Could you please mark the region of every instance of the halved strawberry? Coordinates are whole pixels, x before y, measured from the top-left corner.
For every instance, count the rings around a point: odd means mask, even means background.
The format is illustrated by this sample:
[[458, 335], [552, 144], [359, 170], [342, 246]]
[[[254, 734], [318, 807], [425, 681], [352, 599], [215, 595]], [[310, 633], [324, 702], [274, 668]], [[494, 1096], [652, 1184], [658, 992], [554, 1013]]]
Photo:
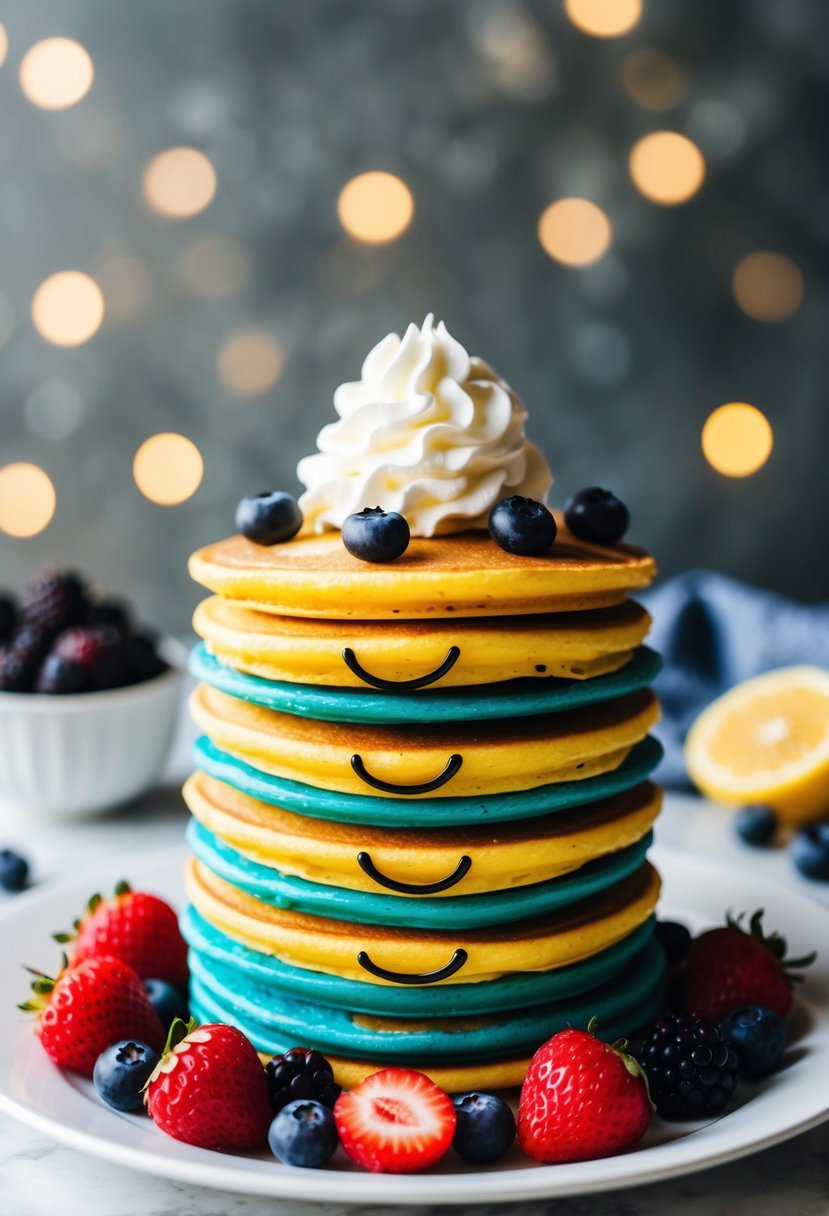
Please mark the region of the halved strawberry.
[[74, 923], [74, 932], [54, 934], [56, 941], [68, 944], [73, 965], [90, 957], [110, 956], [121, 959], [133, 968], [142, 979], [157, 978], [166, 980], [186, 996], [188, 985], [187, 946], [178, 928], [178, 918], [173, 908], [157, 896], [132, 890], [127, 882], [117, 884], [113, 898], [92, 895], [84, 915]]
[[349, 1157], [364, 1168], [377, 1172], [404, 1173], [423, 1170], [437, 1162], [449, 1148], [455, 1131], [456, 1112], [449, 1096], [421, 1072], [391, 1066], [369, 1076], [355, 1089], [341, 1094], [334, 1106], [334, 1116], [341, 1143]]
[[139, 978], [131, 967], [117, 959], [105, 957], [85, 960], [77, 966], [64, 968], [55, 980], [36, 971], [32, 986], [34, 996], [19, 1007], [25, 1011], [38, 1013], [39, 1017], [37, 1032], [44, 1048], [56, 1064], [91, 1077], [96, 1059], [103, 1050], [122, 1039], [138, 1039], [159, 1052], [164, 1042], [164, 1031]]

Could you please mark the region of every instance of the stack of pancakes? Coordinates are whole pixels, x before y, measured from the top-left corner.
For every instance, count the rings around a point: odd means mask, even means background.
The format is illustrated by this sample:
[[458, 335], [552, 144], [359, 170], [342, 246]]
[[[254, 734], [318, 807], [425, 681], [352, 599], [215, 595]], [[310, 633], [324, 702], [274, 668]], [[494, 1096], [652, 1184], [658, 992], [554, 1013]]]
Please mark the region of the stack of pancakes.
[[647, 778], [660, 754], [649, 734], [659, 711], [650, 687], [659, 659], [642, 644], [650, 618], [628, 595], [654, 577], [652, 558], [627, 544], [604, 549], [572, 538], [559, 520], [559, 537], [544, 558], [505, 553], [483, 532], [412, 541], [402, 558], [386, 565], [365, 564], [346, 553], [338, 531], [265, 548], [238, 537], [204, 548], [190, 559], [193, 578], [214, 593], [196, 611], [194, 718], [203, 732], [185, 796], [192, 814], [185, 933], [191, 947], [192, 1009], [199, 1019], [235, 1022], [265, 1055], [305, 1043], [327, 1053], [345, 1086], [389, 1062], [419, 1068], [448, 1090], [520, 1084], [533, 1051], [555, 1030], [598, 1018], [603, 1038], [631, 1031], [657, 1013], [665, 964], [652, 933], [660, 880], [645, 858], [661, 794]]

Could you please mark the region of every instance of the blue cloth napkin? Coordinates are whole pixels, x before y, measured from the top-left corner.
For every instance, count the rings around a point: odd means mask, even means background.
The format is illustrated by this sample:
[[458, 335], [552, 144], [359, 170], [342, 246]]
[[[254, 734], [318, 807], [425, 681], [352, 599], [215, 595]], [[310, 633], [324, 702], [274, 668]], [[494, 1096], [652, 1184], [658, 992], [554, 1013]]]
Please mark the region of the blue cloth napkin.
[[665, 747], [665, 758], [656, 775], [667, 786], [690, 787], [682, 751], [687, 730], [701, 710], [723, 692], [744, 679], [772, 669], [799, 664], [810, 664], [829, 668], [829, 604], [801, 605], [766, 591], [754, 588], [713, 572], [693, 571], [674, 578], [641, 598], [655, 620], [647, 642], [663, 655], [664, 667], [654, 686], [662, 702], [663, 719], [656, 733]]

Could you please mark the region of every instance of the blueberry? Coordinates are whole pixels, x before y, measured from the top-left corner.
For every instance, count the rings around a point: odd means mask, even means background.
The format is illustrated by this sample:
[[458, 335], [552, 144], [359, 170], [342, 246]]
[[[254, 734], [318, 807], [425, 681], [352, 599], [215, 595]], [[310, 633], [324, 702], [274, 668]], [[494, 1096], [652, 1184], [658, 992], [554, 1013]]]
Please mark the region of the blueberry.
[[235, 520], [237, 528], [248, 539], [258, 544], [268, 546], [288, 541], [296, 535], [303, 523], [303, 517], [296, 499], [285, 491], [271, 491], [241, 500], [236, 510]]
[[524, 555], [541, 555], [549, 549], [555, 540], [557, 529], [554, 518], [545, 505], [532, 499], [512, 494], [498, 501], [489, 514], [488, 525], [490, 534], [499, 546], [508, 552]]
[[669, 965], [673, 965], [681, 961], [688, 952], [691, 941], [691, 934], [688, 928], [679, 922], [667, 921], [658, 921], [655, 930], [655, 936], [664, 949]]
[[811, 879], [821, 881], [829, 881], [829, 823], [820, 823], [801, 830], [794, 837], [791, 844], [791, 856], [795, 866], [801, 874]]
[[82, 664], [76, 661], [64, 658], [56, 654], [50, 654], [46, 658], [38, 674], [35, 686], [37, 692], [52, 694], [72, 694], [84, 691], [87, 685], [86, 671]]
[[15, 893], [24, 889], [28, 878], [29, 866], [25, 858], [11, 849], [2, 849], [0, 853], [0, 889]]
[[490, 1094], [473, 1092], [454, 1099], [457, 1121], [452, 1146], [463, 1160], [476, 1164], [488, 1164], [496, 1161], [504, 1155], [515, 1138], [516, 1126], [513, 1114], [509, 1106], [500, 1098]]
[[159, 1054], [141, 1041], [123, 1040], [104, 1050], [97, 1058], [93, 1072], [93, 1083], [100, 1097], [110, 1106], [119, 1111], [137, 1111], [143, 1107], [143, 1088], [159, 1061]]
[[775, 1069], [781, 1060], [786, 1044], [786, 1034], [783, 1022], [778, 1014], [767, 1008], [756, 1006], [746, 1006], [733, 1012], [721, 1023], [720, 1030], [723, 1037], [732, 1047], [737, 1055], [739, 1075], [748, 1078], [759, 1078], [767, 1075]]
[[342, 525], [342, 540], [345, 547], [354, 557], [367, 562], [390, 562], [401, 556], [408, 546], [410, 538], [409, 525], [403, 516], [396, 512], [387, 512], [379, 507], [365, 508], [359, 512], [348, 516]]
[[319, 1168], [327, 1164], [338, 1146], [338, 1136], [332, 1112], [320, 1103], [312, 1100], [298, 1099], [284, 1106], [273, 1120], [269, 1128], [268, 1141], [273, 1155], [287, 1164], [307, 1168]]
[[564, 517], [567, 527], [572, 534], [590, 542], [606, 545], [612, 545], [619, 541], [628, 529], [630, 521], [628, 509], [612, 492], [596, 487], [590, 487], [581, 490], [567, 499], [564, 509]]
[[761, 804], [751, 804], [740, 808], [736, 813], [733, 821], [735, 831], [739, 838], [747, 844], [754, 846], [765, 846], [771, 842], [777, 829], [777, 819], [773, 810], [768, 806]]
[[186, 1023], [190, 1020], [186, 1001], [177, 988], [165, 980], [158, 978], [147, 978], [142, 981], [149, 1000], [156, 1012], [165, 1029], [169, 1028], [175, 1018], [179, 1018]]

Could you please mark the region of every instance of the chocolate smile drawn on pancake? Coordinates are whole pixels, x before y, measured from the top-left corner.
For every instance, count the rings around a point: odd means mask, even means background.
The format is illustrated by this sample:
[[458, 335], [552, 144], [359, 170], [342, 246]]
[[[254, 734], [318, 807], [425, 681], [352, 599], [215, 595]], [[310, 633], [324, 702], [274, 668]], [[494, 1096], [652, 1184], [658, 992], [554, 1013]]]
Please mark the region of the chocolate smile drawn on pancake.
[[342, 652], [342, 658], [349, 670], [369, 686], [385, 691], [412, 691], [432, 685], [444, 677], [451, 669], [460, 657], [461, 649], [456, 645], [451, 645], [443, 661], [430, 673], [409, 679], [391, 680], [373, 675], [362, 666], [351, 647], [345, 647]]
[[367, 951], [360, 951], [357, 956], [357, 963], [371, 974], [390, 983], [406, 985], [422, 985], [436, 983], [446, 980], [459, 972], [468, 960], [468, 952], [462, 948], [457, 948], [446, 965], [427, 973], [407, 973], [386, 969], [373, 962]]
[[358, 777], [368, 785], [381, 791], [398, 795], [412, 796], [434, 792], [448, 783], [462, 767], [463, 759], [460, 754], [454, 753], [449, 758], [443, 770], [434, 778], [420, 783], [410, 784], [398, 784], [377, 777], [368, 772], [360, 754], [354, 754], [351, 758], [351, 767]]
[[431, 883], [415, 884], [393, 879], [380, 872], [373, 862], [369, 852], [361, 850], [357, 856], [358, 865], [370, 879], [385, 888], [398, 893], [423, 896], [436, 894], [450, 889], [462, 881], [472, 867], [472, 859], [467, 855], [463, 855], [452, 873], [443, 879]]

